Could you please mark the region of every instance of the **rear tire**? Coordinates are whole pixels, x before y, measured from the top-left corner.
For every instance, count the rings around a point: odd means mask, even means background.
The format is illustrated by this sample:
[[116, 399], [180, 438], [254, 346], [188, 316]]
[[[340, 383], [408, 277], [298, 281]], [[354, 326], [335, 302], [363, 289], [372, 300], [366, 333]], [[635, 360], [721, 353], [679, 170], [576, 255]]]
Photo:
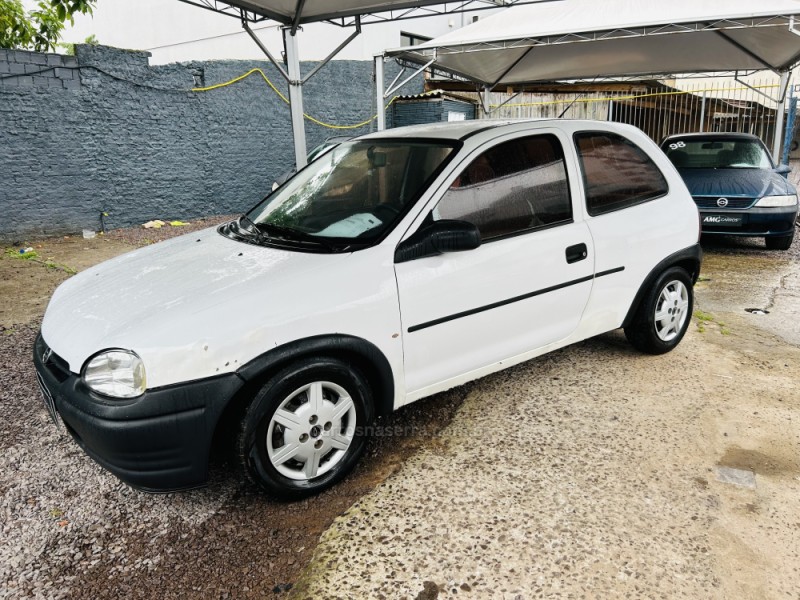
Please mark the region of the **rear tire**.
[[693, 290], [690, 276], [682, 267], [672, 267], [662, 273], [642, 300], [631, 323], [624, 329], [626, 337], [635, 348], [646, 353], [656, 355], [668, 352], [675, 348], [684, 336], [690, 322], [693, 309]]
[[331, 358], [311, 358], [300, 360], [274, 375], [259, 390], [242, 419], [236, 446], [240, 464], [249, 478], [272, 496], [285, 500], [295, 500], [316, 494], [334, 485], [351, 471], [364, 451], [374, 413], [371, 393], [365, 378], [357, 369], [339, 360]]
[[767, 249], [774, 250], [787, 250], [791, 247], [794, 237], [794, 232], [788, 236], [772, 237], [765, 237], [765, 242]]

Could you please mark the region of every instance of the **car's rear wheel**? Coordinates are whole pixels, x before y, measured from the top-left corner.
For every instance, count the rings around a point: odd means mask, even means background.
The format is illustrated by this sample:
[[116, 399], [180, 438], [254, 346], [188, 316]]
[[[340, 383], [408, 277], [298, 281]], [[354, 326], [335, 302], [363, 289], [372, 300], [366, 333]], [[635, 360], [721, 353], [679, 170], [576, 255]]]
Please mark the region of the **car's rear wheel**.
[[791, 234], [786, 236], [772, 237], [766, 237], [765, 241], [767, 249], [776, 250], [787, 250], [791, 247], [794, 237], [794, 232]]
[[630, 325], [625, 328], [626, 337], [633, 346], [639, 350], [651, 354], [663, 354], [675, 348], [684, 336], [690, 322], [693, 308], [693, 290], [690, 276], [682, 267], [672, 267], [662, 273], [642, 300]]
[[367, 438], [367, 427], [373, 419], [373, 405], [370, 391], [365, 379], [357, 369], [330, 357], [301, 360], [271, 377], [261, 388], [248, 408], [242, 421], [236, 447], [242, 466], [251, 480], [272, 495], [282, 499], [297, 499], [318, 493], [336, 483], [352, 470], [363, 452]]

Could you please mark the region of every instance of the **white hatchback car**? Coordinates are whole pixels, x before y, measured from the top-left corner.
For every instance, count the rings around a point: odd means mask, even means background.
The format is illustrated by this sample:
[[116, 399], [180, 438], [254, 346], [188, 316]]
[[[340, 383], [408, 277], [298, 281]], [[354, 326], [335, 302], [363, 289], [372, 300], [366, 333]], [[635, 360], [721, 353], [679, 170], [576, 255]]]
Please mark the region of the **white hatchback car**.
[[91, 457], [127, 483], [152, 492], [192, 488], [206, 482], [212, 440], [228, 435], [248, 476], [273, 495], [294, 499], [326, 489], [350, 471], [362, 453], [374, 419], [403, 405], [595, 335], [622, 327], [634, 346], [653, 355], [674, 349], [688, 328], [700, 262], [698, 211], [678, 173], [658, 147], [637, 128], [605, 122], [547, 120], [520, 122], [478, 121], [408, 127], [367, 135], [342, 144], [307, 166], [244, 216], [221, 226], [131, 252], [82, 272], [59, 286], [50, 302], [33, 357], [47, 407]]

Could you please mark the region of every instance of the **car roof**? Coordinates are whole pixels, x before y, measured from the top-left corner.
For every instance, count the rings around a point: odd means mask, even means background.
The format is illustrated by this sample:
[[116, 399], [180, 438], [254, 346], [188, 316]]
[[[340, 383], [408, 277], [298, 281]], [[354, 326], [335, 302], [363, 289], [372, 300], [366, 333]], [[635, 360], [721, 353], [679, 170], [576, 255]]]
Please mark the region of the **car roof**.
[[508, 121], [480, 120], [471, 120], [467, 121], [434, 123], [405, 126], [372, 133], [360, 137], [357, 139], [396, 138], [432, 138], [450, 140], [458, 140], [476, 132], [508, 123]]
[[700, 139], [720, 139], [718, 140], [732, 139], [743, 140], [741, 139], [761, 141], [759, 137], [753, 134], [734, 132], [698, 132], [694, 133], [675, 134], [665, 137], [661, 143], [662, 145], [670, 140], [679, 139], [695, 138]]
[[614, 130], [628, 129], [627, 125], [603, 121], [560, 119], [517, 119], [511, 120], [489, 119], [479, 119], [466, 121], [431, 123], [393, 128], [360, 136], [356, 140], [368, 140], [384, 138], [421, 138], [451, 140], [459, 140], [487, 130], [514, 129], [526, 124], [541, 126], [564, 124], [564, 122], [585, 124], [587, 129]]

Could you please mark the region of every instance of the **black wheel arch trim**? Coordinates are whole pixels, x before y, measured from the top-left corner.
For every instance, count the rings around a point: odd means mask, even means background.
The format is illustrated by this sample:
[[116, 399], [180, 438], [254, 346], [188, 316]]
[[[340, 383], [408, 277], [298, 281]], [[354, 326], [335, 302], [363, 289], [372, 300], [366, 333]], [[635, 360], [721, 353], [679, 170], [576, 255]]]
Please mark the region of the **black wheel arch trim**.
[[626, 327], [630, 325], [644, 296], [657, 279], [665, 270], [674, 266], [683, 266], [689, 264], [693, 267], [688, 270], [693, 285], [699, 277], [702, 260], [702, 250], [699, 243], [693, 245], [678, 251], [670, 255], [658, 263], [650, 272], [638, 290], [622, 324], [621, 327]]
[[268, 374], [273, 373], [294, 361], [301, 358], [320, 356], [340, 357], [345, 356], [355, 357], [359, 361], [355, 365], [368, 372], [364, 373], [373, 389], [374, 407], [376, 416], [386, 416], [394, 410], [394, 398], [395, 392], [394, 375], [388, 360], [380, 349], [366, 339], [344, 334], [330, 334], [310, 337], [282, 344], [251, 360], [237, 370], [237, 375], [250, 384]]

